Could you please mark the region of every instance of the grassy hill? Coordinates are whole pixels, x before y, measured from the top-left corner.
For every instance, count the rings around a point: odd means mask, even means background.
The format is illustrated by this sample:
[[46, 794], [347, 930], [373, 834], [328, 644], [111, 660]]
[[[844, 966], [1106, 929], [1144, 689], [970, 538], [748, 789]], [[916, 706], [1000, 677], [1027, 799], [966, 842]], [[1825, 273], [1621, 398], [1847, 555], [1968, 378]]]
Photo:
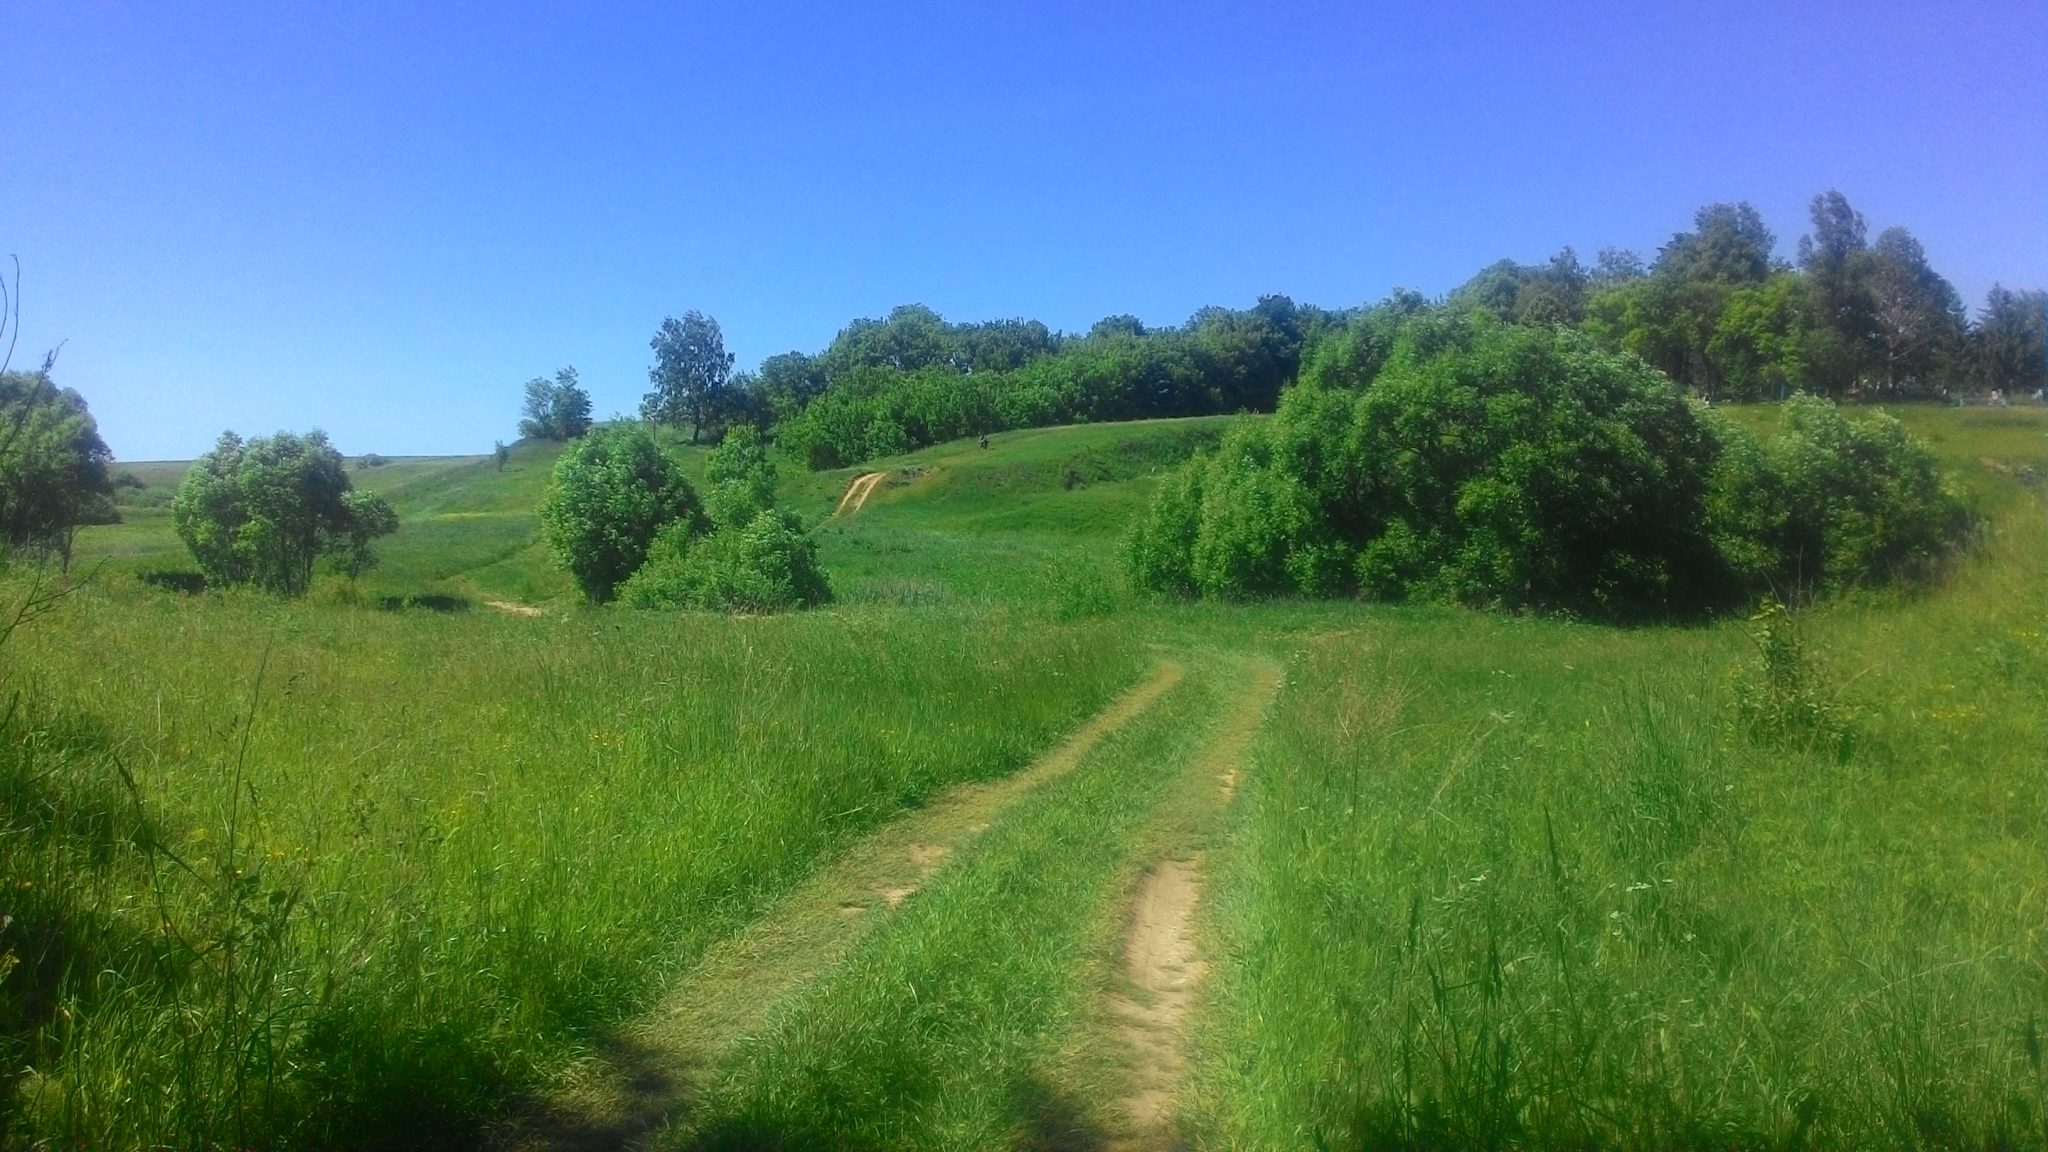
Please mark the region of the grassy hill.
[[[179, 466], [137, 466], [126, 523], [80, 534], [99, 579], [0, 649], [10, 700], [0, 752], [0, 1144], [601, 1147], [631, 1138], [656, 1147], [2029, 1147], [2048, 1141], [2039, 1051], [2048, 1027], [2043, 748], [2048, 687], [2048, 420], [2041, 411], [1905, 409], [1988, 519], [1983, 540], [1932, 590], [1842, 598], [1798, 614], [1806, 685], [1841, 721], [1842, 740], [1751, 736], [1736, 701], [1763, 685], [1749, 621], [1642, 628], [1355, 602], [1214, 605], [1137, 600], [1115, 579], [1116, 540], [1162, 470], [1222, 433], [1219, 418], [1047, 429], [941, 446], [848, 472], [784, 473], [783, 498], [813, 523], [840, 601], [827, 610], [758, 619], [581, 608], [534, 538], [552, 448], [522, 444], [502, 474], [488, 459], [400, 460], [356, 475], [391, 498], [404, 525], [353, 602], [328, 584], [306, 602], [162, 592], [128, 573], [187, 564], [160, 506]], [[545, 605], [545, 615], [374, 611], [374, 597], [428, 594]], [[870, 469], [886, 475], [859, 513], [831, 517], [849, 482]]]
[[[860, 516], [825, 525], [820, 535], [821, 553], [847, 599], [926, 599], [1011, 592], [1079, 558], [1091, 570], [1107, 570], [1115, 537], [1147, 494], [1154, 475], [1219, 437], [1229, 418], [1194, 418], [1026, 431], [997, 436], [988, 450], [966, 440], [852, 469], [810, 473], [784, 461], [783, 500], [809, 522], [824, 523], [854, 477], [875, 470], [889, 474]], [[400, 515], [401, 532], [377, 545], [380, 563], [361, 583], [367, 597], [429, 595], [533, 604], [568, 603], [574, 590], [539, 540], [537, 510], [560, 445], [529, 441], [518, 445], [501, 471], [489, 457], [402, 458], [351, 473], [357, 486], [382, 493]], [[81, 564], [109, 561], [111, 573], [190, 566], [171, 524], [168, 501], [187, 465], [181, 462], [122, 466], [147, 486], [122, 489], [123, 524], [83, 529], [77, 546]], [[705, 450], [675, 445], [688, 473], [701, 480]]]

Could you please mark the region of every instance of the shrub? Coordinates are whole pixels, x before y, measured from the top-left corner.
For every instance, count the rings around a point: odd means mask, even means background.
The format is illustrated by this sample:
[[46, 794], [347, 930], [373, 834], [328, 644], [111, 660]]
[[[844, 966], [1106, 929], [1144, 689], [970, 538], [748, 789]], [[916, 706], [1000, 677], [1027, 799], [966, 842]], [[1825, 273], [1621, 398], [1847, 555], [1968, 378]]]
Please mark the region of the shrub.
[[[1426, 341], [1405, 335], [1383, 367], [1358, 391], [1325, 388], [1320, 370], [1285, 395], [1270, 427], [1245, 427], [1219, 454], [1195, 465], [1202, 477], [1163, 486], [1130, 552], [1139, 585], [1227, 598], [1293, 592], [1326, 597], [1361, 590], [1376, 597], [1555, 607], [1610, 615], [1695, 605], [1720, 565], [1706, 534], [1705, 497], [1714, 444], [1689, 405], [1641, 361], [1604, 352], [1570, 331], [1505, 327], [1477, 320], [1453, 324], [1448, 338], [1432, 324]], [[1340, 349], [1317, 363], [1355, 371], [1362, 358]]]
[[814, 605], [831, 600], [830, 586], [817, 562], [815, 544], [792, 513], [766, 508], [744, 525], [727, 526], [702, 534], [683, 521], [671, 525], [657, 538], [643, 567], [620, 589], [623, 602], [635, 607], [761, 612]]
[[1799, 744], [1841, 752], [1847, 750], [1852, 712], [1828, 690], [1790, 611], [1774, 598], [1766, 596], [1751, 621], [1754, 626], [1751, 636], [1758, 650], [1757, 667], [1736, 681], [1735, 692], [1738, 716], [1751, 736], [1766, 743]]
[[1235, 428], [1217, 453], [1194, 460], [1162, 485], [1125, 542], [1125, 567], [1139, 588], [1218, 598], [1361, 593], [1389, 601], [1420, 599], [1564, 611], [1610, 618], [1686, 614], [1737, 603], [1769, 588], [1833, 588], [1914, 580], [1932, 572], [1969, 527], [1966, 511], [1939, 476], [1932, 454], [1886, 416], [1851, 425], [1828, 403], [1804, 397], [1786, 405], [1783, 432], [1767, 446], [1679, 392], [1632, 354], [1606, 352], [1570, 330], [1507, 327], [1483, 318], [1408, 320], [1384, 357], [1385, 318], [1369, 317], [1330, 342], [1269, 423]]
[[1851, 423], [1831, 401], [1800, 394], [1784, 405], [1778, 435], [1765, 445], [1725, 418], [1716, 417], [1712, 428], [1722, 450], [1711, 497], [1717, 544], [1729, 564], [1748, 578], [1750, 587], [1767, 587], [1795, 600], [1822, 592], [1925, 580], [1938, 571], [1942, 561], [1971, 530], [1971, 517], [1962, 499], [1941, 475], [1933, 451], [1909, 435], [1897, 420], [1881, 412]]
[[674, 524], [687, 534], [702, 529], [706, 520], [696, 492], [644, 425], [630, 424], [601, 427], [562, 452], [540, 509], [542, 535], [591, 603], [610, 601], [616, 588], [641, 566], [656, 536]]
[[301, 436], [285, 433], [243, 441], [232, 432], [223, 434], [213, 450], [197, 458], [181, 483], [173, 505], [174, 526], [211, 586], [252, 585], [281, 595], [300, 596], [309, 589], [317, 559], [332, 555], [347, 574], [356, 575], [372, 563], [369, 541], [398, 530], [397, 516], [379, 495], [354, 491], [342, 458], [322, 432]]

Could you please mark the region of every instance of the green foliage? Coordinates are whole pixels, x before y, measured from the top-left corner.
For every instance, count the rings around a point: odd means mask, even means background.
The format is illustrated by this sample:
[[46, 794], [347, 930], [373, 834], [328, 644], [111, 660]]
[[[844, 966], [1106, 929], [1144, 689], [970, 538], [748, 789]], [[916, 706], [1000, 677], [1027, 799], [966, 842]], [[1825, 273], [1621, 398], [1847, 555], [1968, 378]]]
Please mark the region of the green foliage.
[[696, 491], [643, 424], [618, 424], [598, 428], [559, 456], [539, 512], [542, 537], [591, 603], [609, 602], [616, 588], [640, 567], [658, 533], [678, 523], [682, 532], [700, 531], [705, 519]]
[[665, 527], [648, 551], [646, 560], [620, 590], [621, 600], [634, 607], [761, 612], [816, 605], [831, 600], [831, 589], [817, 558], [816, 545], [795, 515], [775, 507], [776, 471], [755, 428], [736, 425], [707, 461], [708, 521], [682, 520]]
[[222, 434], [214, 449], [194, 462], [181, 483], [172, 508], [176, 530], [211, 586], [249, 585], [284, 596], [304, 595], [311, 583], [317, 559], [332, 554], [343, 572], [354, 577], [371, 565], [370, 540], [397, 531], [397, 516], [378, 494], [354, 491], [342, 457], [320, 431], [301, 436], [285, 432], [244, 441], [232, 432]]
[[1736, 400], [1777, 399], [1800, 389], [1810, 375], [1808, 360], [1813, 344], [1813, 307], [1805, 282], [1795, 274], [1783, 273], [1759, 285], [1748, 286], [1729, 293], [1705, 350], [1721, 375], [1724, 395]]
[[1987, 295], [1983, 315], [1970, 337], [1974, 374], [1980, 387], [2000, 389], [2012, 395], [2039, 392], [2048, 386], [2048, 291], [2014, 291], [1996, 284]]
[[492, 456], [497, 471], [502, 472], [505, 466], [509, 461], [511, 454], [511, 448], [502, 441], [494, 441]]
[[1738, 716], [1745, 730], [1759, 740], [1839, 751], [1846, 750], [1852, 713], [1827, 686], [1791, 612], [1775, 598], [1766, 597], [1750, 620], [1757, 653], [1757, 666], [1738, 679], [1734, 688]]
[[1273, 295], [1247, 311], [1205, 307], [1180, 328], [1149, 329], [1129, 318], [1110, 318], [1081, 339], [1055, 339], [1039, 325], [1010, 322], [957, 326], [920, 307], [897, 309], [887, 321], [860, 321], [848, 328], [816, 362], [825, 383], [797, 416], [783, 415], [775, 433], [780, 444], [815, 470], [840, 467], [953, 439], [1012, 429], [1066, 423], [1270, 410], [1283, 387], [1295, 377], [1309, 342], [1333, 323], [1333, 316]]
[[565, 441], [583, 436], [592, 426], [592, 404], [588, 393], [580, 387], [574, 366], [559, 370], [553, 381], [538, 377], [528, 381], [525, 386], [519, 431], [522, 438], [536, 440]]
[[721, 527], [744, 526], [752, 522], [758, 514], [774, 507], [777, 481], [777, 471], [757, 430], [749, 425], [733, 428], [708, 457], [705, 476], [709, 489], [708, 511], [714, 524]]
[[1608, 615], [1693, 609], [1712, 599], [1717, 565], [1707, 538], [1705, 498], [1713, 445], [1692, 409], [1640, 361], [1599, 351], [1573, 332], [1433, 320], [1406, 334], [1385, 368], [1361, 392], [1336, 391], [1307, 380], [1284, 397], [1273, 423], [1235, 432], [1219, 453], [1188, 466], [1201, 475], [1163, 486], [1128, 548], [1131, 575], [1143, 587], [1229, 598], [1295, 592], [1323, 596], [1359, 590], [1381, 599], [1430, 599], [1567, 609]]
[[691, 309], [681, 320], [666, 317], [649, 343], [657, 361], [648, 373], [653, 389], [642, 399], [641, 418], [655, 424], [690, 427], [692, 444], [704, 433], [716, 434], [734, 413], [735, 397], [730, 386], [734, 356], [725, 349], [722, 332], [716, 320]]
[[1601, 351], [1576, 333], [1425, 316], [1408, 320], [1381, 370], [1355, 391], [1325, 387], [1324, 379], [1357, 380], [1383, 336], [1364, 324], [1331, 340], [1270, 423], [1245, 426], [1160, 488], [1125, 544], [1126, 570], [1138, 588], [1216, 598], [1347, 594], [1561, 610], [1607, 617], [1701, 612], [1775, 587], [1795, 592], [1914, 581], [1929, 575], [1966, 534], [1968, 518], [1926, 449], [1886, 416], [1851, 425], [1827, 402], [1803, 397], [1786, 406], [1782, 433], [1767, 445], [1683, 398], [1638, 358]]
[[727, 524], [705, 534], [680, 523], [668, 526], [655, 541], [643, 566], [620, 589], [620, 599], [628, 605], [641, 608], [679, 608], [757, 613], [817, 605], [831, 600], [830, 586], [817, 560], [816, 546], [793, 513], [765, 508], [744, 524]]
[[1934, 454], [1896, 419], [1880, 411], [1852, 423], [1833, 402], [1801, 394], [1782, 406], [1778, 434], [1764, 444], [1725, 418], [1713, 418], [1710, 425], [1721, 448], [1710, 501], [1717, 546], [1746, 589], [1797, 599], [1823, 592], [1924, 581], [1935, 574], [1972, 529], [1972, 518], [1960, 494], [1944, 479]]
[[79, 525], [117, 522], [108, 467], [112, 458], [83, 399], [75, 390], [58, 388], [44, 373], [0, 373], [0, 549], [38, 549], [56, 554], [68, 567], [74, 535]]

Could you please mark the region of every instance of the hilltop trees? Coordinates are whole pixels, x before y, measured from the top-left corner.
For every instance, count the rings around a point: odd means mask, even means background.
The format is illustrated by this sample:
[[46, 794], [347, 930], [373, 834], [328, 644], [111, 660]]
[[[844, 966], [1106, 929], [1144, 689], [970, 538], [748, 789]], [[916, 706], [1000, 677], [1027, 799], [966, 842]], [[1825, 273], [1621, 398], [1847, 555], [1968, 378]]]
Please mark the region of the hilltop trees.
[[0, 544], [9, 549], [32, 549], [55, 555], [68, 568], [75, 531], [82, 525], [116, 521], [108, 465], [113, 459], [82, 396], [74, 390], [55, 387], [44, 372], [0, 372]]
[[374, 562], [369, 542], [397, 530], [397, 517], [379, 495], [354, 491], [342, 457], [319, 430], [302, 436], [286, 432], [244, 441], [231, 431], [223, 434], [213, 450], [196, 459], [179, 488], [173, 504], [173, 525], [210, 584], [250, 585], [285, 596], [301, 595], [310, 587], [317, 559], [331, 555], [344, 573], [354, 577]]
[[1996, 284], [1987, 295], [1984, 312], [1971, 335], [1972, 374], [1987, 388], [1999, 388], [2009, 393], [2030, 393], [2048, 387], [2048, 292], [2038, 290], [2017, 292]]
[[708, 431], [715, 436], [730, 417], [733, 399], [730, 376], [735, 357], [725, 349], [718, 322], [692, 309], [680, 320], [666, 317], [650, 342], [656, 361], [648, 372], [653, 388], [642, 400], [641, 418], [659, 424], [690, 427], [692, 444]]
[[538, 376], [525, 384], [519, 433], [523, 439], [566, 441], [583, 436], [591, 427], [592, 404], [588, 393], [580, 386], [576, 369], [572, 366], [559, 370], [552, 381]]

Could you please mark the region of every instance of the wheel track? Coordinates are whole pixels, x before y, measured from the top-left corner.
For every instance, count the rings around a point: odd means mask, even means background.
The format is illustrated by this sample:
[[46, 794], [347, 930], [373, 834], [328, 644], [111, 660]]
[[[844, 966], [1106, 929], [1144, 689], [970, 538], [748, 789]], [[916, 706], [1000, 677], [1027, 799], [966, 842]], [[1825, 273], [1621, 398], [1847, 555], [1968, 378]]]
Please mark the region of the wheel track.
[[[1203, 855], [1183, 845], [1160, 856], [1143, 874], [1126, 918], [1118, 983], [1104, 993], [1104, 1017], [1109, 1023], [1111, 1046], [1124, 1074], [1122, 1090], [1115, 1103], [1123, 1127], [1106, 1146], [1130, 1151], [1178, 1147], [1172, 1125], [1174, 1104], [1186, 1069], [1185, 1034], [1206, 967], [1198, 947], [1194, 922], [1203, 886]], [[1239, 784], [1240, 770], [1263, 723], [1268, 704], [1278, 691], [1283, 670], [1269, 659], [1249, 661], [1246, 689], [1220, 721], [1208, 747], [1186, 775], [1191, 787], [1208, 790], [1195, 812], [1213, 815], [1225, 806]]]
[[1078, 727], [1026, 769], [1001, 779], [951, 788], [934, 802], [890, 821], [805, 882], [753, 924], [717, 944], [668, 992], [653, 1012], [624, 1029], [491, 1143], [521, 1152], [589, 1152], [637, 1147], [677, 1115], [714, 1079], [734, 1042], [758, 1030], [775, 1006], [833, 967], [865, 932], [912, 895], [946, 858], [977, 836], [1017, 800], [1070, 771], [1103, 740], [1139, 716], [1182, 680], [1183, 669], [1163, 660], [1151, 675]]
[[852, 480], [832, 515], [834, 518], [859, 512], [869, 497], [886, 477], [886, 472], [878, 471], [863, 474]]

